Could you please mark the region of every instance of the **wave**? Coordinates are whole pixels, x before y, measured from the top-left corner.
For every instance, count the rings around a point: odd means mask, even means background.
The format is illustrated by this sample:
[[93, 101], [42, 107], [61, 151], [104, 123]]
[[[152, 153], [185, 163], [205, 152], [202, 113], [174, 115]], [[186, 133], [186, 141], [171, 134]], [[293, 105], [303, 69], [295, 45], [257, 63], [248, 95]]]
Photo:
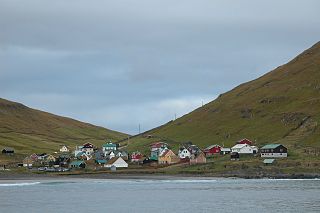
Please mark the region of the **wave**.
[[28, 186], [40, 184], [40, 182], [24, 182], [22, 183], [10, 183], [0, 184], [0, 187], [5, 187], [20, 186]]

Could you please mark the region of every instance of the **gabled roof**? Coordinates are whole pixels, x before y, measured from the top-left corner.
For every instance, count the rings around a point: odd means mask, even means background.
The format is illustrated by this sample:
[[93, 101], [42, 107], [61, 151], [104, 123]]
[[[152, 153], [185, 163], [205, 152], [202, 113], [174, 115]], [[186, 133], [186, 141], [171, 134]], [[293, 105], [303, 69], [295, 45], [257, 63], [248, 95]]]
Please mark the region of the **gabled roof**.
[[70, 165], [79, 166], [82, 164], [86, 164], [85, 163], [84, 161], [72, 161], [70, 164]]
[[109, 148], [113, 147], [112, 148], [119, 146], [117, 144], [111, 143], [106, 143], [101, 146], [103, 147], [111, 147]]
[[165, 156], [170, 153], [171, 153], [172, 156], [175, 156], [175, 154], [172, 150], [168, 149], [164, 151], [159, 157], [161, 157]]
[[280, 144], [269, 144], [264, 146], [260, 149], [274, 149], [282, 145]]
[[14, 149], [10, 147], [5, 147], [1, 150], [10, 151], [10, 152], [14, 151]]
[[220, 147], [221, 149], [221, 146], [217, 144], [213, 144], [215, 145], [211, 145], [206, 148], [205, 149], [205, 150], [209, 150], [216, 147]]
[[248, 145], [249, 146], [248, 144], [237, 144], [230, 149], [240, 149]]
[[252, 141], [246, 138], [240, 140], [236, 143], [247, 143], [252, 144]]
[[154, 143], [150, 145], [152, 149], [153, 148], [160, 148], [164, 146], [168, 146], [168, 144], [164, 142], [158, 142]]
[[115, 157], [111, 159], [107, 162], [108, 165], [112, 165], [113, 164], [120, 159], [124, 162], [125, 162], [123, 158], [121, 157]]

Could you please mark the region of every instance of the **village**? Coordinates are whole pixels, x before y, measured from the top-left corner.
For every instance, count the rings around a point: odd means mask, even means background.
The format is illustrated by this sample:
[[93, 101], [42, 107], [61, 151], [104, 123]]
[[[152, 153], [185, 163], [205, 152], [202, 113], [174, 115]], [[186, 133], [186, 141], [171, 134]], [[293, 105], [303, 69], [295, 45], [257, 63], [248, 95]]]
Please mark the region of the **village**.
[[[230, 148], [215, 144], [209, 146], [201, 150], [197, 145], [190, 142], [181, 143], [178, 152], [173, 151], [168, 143], [160, 141], [155, 142], [150, 145], [150, 151], [147, 155], [137, 151], [129, 153], [121, 148], [118, 143], [107, 142], [100, 147], [96, 147], [93, 143], [86, 143], [80, 146], [76, 146], [74, 150], [65, 145], [61, 146], [60, 150], [52, 154], [42, 153], [38, 154], [34, 153], [24, 158], [23, 162], [16, 164], [15, 167], [24, 167], [30, 170], [42, 172], [63, 172], [87, 169], [98, 170], [108, 170], [115, 171], [118, 169], [125, 169], [129, 167], [138, 165], [142, 166], [151, 166], [155, 168], [181, 164], [188, 165], [204, 164], [215, 159], [215, 156], [224, 156], [229, 155], [231, 161], [237, 161], [243, 156], [261, 157], [262, 161], [265, 165], [273, 164], [277, 158], [285, 158], [289, 155], [287, 148], [281, 144], [268, 144], [260, 148], [253, 145], [253, 142], [246, 138], [236, 142], [234, 146]], [[3, 155], [13, 156], [15, 153], [15, 149], [6, 147], [1, 150]], [[0, 165], [0, 170], [6, 170], [8, 165]]]

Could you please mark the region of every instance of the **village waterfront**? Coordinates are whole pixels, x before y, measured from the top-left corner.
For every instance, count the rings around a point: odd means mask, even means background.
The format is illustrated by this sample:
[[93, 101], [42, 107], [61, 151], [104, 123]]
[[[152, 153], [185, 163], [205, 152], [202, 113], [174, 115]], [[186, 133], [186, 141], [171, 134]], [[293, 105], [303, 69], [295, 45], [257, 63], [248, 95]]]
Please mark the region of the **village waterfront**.
[[219, 178], [176, 178], [172, 177], [159, 179], [78, 179], [72, 178], [60, 179], [8, 180], [0, 180], [0, 212], [86, 212], [181, 212], [320, 212], [319, 198], [320, 190], [320, 179], [241, 179]]

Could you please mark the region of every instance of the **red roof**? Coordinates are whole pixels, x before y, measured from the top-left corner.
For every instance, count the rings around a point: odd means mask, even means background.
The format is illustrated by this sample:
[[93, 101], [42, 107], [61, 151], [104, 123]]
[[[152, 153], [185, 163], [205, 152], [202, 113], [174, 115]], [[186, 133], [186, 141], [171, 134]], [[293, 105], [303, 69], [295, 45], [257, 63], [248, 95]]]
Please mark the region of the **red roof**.
[[246, 139], [243, 139], [237, 142], [237, 144], [245, 144], [252, 145], [252, 141], [249, 141], [251, 140], [244, 138]]
[[167, 143], [161, 142], [158, 142], [154, 143], [150, 145], [152, 149], [153, 148], [160, 148], [164, 146], [167, 146]]

